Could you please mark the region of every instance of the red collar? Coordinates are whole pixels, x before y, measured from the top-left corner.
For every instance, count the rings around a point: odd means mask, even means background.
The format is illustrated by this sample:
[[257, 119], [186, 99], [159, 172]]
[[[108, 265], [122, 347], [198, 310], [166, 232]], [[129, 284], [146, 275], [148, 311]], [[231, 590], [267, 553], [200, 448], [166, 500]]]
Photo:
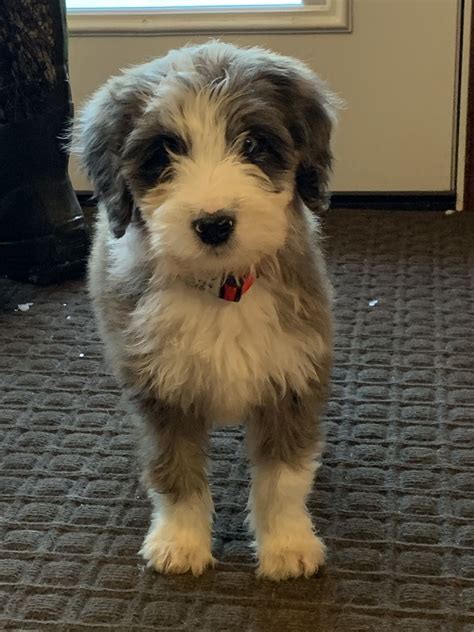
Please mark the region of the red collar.
[[234, 277], [233, 275], [229, 275], [224, 281], [220, 287], [219, 292], [219, 298], [228, 301], [235, 302], [239, 302], [241, 298], [250, 288], [256, 280], [254, 275], [250, 272], [242, 277]]
[[229, 275], [224, 278], [219, 278], [211, 280], [202, 280], [198, 279], [188, 280], [187, 283], [193, 287], [204, 291], [226, 301], [233, 302], [239, 302], [241, 298], [251, 287], [255, 283], [256, 277], [254, 272], [250, 272], [241, 276]]

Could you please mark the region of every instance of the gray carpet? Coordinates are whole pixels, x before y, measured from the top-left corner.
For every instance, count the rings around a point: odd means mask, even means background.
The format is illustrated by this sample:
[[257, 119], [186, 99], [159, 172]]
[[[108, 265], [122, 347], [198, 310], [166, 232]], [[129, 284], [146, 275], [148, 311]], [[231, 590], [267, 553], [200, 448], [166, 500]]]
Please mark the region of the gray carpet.
[[[44, 289], [1, 281], [0, 350], [1, 496], [0, 629], [5, 630], [121, 631], [170, 630], [308, 632], [474, 632], [474, 345], [473, 328], [474, 214], [413, 213], [332, 211], [327, 223], [330, 270], [336, 287], [338, 331], [333, 395], [326, 420], [329, 446], [309, 505], [329, 549], [328, 566], [313, 578], [278, 584], [255, 580], [243, 518], [249, 482], [239, 429], [227, 429], [214, 435], [213, 487], [217, 510], [215, 553], [220, 563], [202, 577], [161, 577], [146, 569], [136, 554], [149, 520], [149, 506], [138, 484], [129, 424], [118, 390], [105, 368], [82, 282]], [[32, 303], [25, 312], [17, 306]]]

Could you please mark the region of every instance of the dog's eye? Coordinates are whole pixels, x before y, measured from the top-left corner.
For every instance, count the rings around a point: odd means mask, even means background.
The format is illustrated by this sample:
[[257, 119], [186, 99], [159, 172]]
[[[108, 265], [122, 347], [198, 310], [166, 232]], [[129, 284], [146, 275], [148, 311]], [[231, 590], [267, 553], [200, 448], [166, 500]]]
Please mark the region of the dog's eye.
[[261, 127], [253, 129], [251, 128], [247, 130], [245, 137], [241, 142], [240, 149], [240, 154], [244, 161], [256, 166], [265, 173], [278, 173], [289, 168], [291, 161], [291, 149], [286, 145], [284, 140], [272, 130]]
[[245, 138], [242, 146], [243, 152], [247, 157], [251, 157], [258, 153], [259, 149], [261, 149], [261, 142], [255, 137], [249, 136]]
[[186, 146], [184, 140], [177, 136], [171, 135], [167, 135], [160, 138], [160, 143], [165, 150], [172, 154], [177, 155], [182, 155], [186, 153]]
[[148, 185], [154, 185], [158, 180], [165, 181], [172, 177], [171, 163], [173, 157], [186, 154], [187, 148], [184, 140], [177, 136], [172, 134], [163, 134], [153, 140], [145, 152], [145, 158], [141, 166], [140, 173], [141, 179]]

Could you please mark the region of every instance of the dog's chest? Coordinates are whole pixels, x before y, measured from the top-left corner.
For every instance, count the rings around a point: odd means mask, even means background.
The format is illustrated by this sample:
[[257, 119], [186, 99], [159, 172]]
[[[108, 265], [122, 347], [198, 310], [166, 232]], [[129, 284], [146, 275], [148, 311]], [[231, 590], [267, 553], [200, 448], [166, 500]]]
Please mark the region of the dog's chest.
[[276, 303], [270, 292], [257, 283], [242, 299], [240, 303], [229, 303], [200, 291], [183, 287], [158, 293], [142, 304], [134, 316], [133, 327], [140, 340], [138, 362], [140, 371], [145, 372], [160, 395], [169, 401], [186, 407], [195, 401], [204, 404], [212, 415], [218, 418], [237, 421], [249, 406], [258, 404], [270, 389], [284, 389], [304, 390], [308, 380], [314, 373], [318, 355], [322, 352], [322, 341], [316, 332], [310, 336], [299, 331], [297, 317], [291, 332], [282, 326]]

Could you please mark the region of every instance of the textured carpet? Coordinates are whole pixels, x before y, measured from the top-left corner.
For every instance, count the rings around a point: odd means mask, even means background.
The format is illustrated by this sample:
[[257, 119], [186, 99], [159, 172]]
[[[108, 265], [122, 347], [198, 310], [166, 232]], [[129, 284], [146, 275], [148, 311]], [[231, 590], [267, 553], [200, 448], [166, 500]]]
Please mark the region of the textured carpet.
[[327, 223], [330, 270], [336, 287], [338, 331], [333, 395], [326, 419], [328, 446], [309, 505], [329, 549], [328, 565], [314, 578], [277, 584], [256, 580], [243, 521], [249, 480], [238, 428], [215, 433], [212, 483], [217, 510], [214, 552], [221, 562], [199, 579], [187, 576], [163, 578], [144, 568], [137, 552], [148, 524], [149, 506], [137, 482], [133, 442], [119, 392], [105, 368], [82, 282], [44, 289], [1, 281], [0, 354], [1, 492], [0, 630], [128, 631], [142, 630], [320, 632], [474, 632], [474, 345], [473, 328], [474, 214], [332, 212]]

